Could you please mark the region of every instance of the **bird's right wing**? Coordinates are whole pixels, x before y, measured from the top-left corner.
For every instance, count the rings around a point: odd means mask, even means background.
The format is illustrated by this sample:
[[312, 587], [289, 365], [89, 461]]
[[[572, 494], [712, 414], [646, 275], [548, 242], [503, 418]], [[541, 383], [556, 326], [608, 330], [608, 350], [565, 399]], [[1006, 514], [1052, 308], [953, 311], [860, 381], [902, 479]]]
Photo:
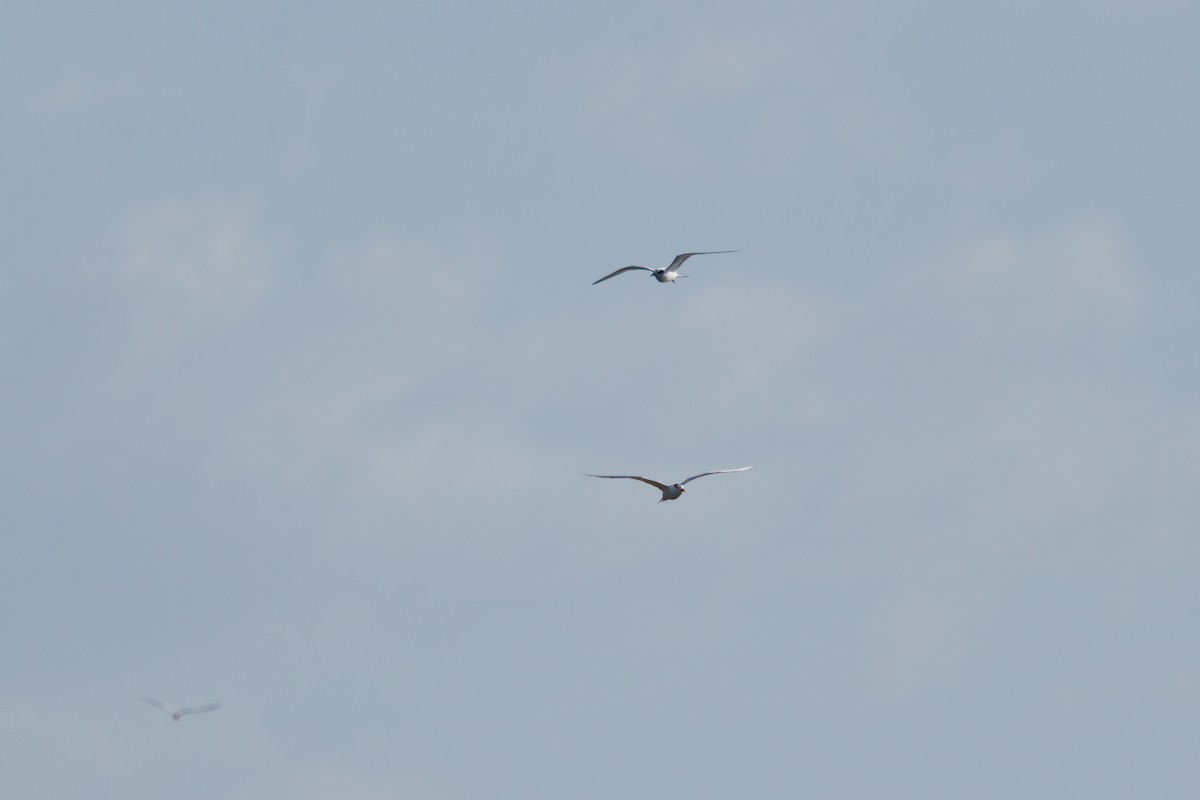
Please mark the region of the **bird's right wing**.
[[661, 483], [641, 476], [625, 475], [604, 475], [584, 474], [591, 477], [604, 478], [631, 479], [640, 481], [653, 486], [657, 488], [661, 491], [666, 491], [668, 487]]
[[218, 709], [220, 706], [220, 702], [215, 702], [197, 707], [186, 707], [179, 710], [183, 714], [189, 714], [204, 713]]
[[702, 251], [677, 254], [666, 271], [673, 271], [680, 267], [687, 259], [695, 255], [714, 254], [733, 253], [739, 251], [733, 250], [728, 251]]
[[173, 713], [175, 709], [150, 696], [143, 694], [142, 698], [144, 702], [160, 709], [168, 713]]
[[707, 472], [692, 476], [681, 482], [681, 486], [695, 479], [709, 475], [716, 474], [728, 473], [745, 471], [750, 469], [753, 467], [748, 466], [742, 468], [723, 470], [719, 470]]
[[637, 266], [626, 266], [615, 271], [593, 282], [594, 285], [620, 274], [632, 270], [644, 270], [653, 272], [654, 270], [645, 267]]

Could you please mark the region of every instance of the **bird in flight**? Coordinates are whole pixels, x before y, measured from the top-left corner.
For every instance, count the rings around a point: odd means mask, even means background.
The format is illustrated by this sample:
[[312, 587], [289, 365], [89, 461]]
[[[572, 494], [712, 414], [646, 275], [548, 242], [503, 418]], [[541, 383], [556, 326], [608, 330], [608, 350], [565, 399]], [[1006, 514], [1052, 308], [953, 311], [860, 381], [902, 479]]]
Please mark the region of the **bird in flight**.
[[745, 471], [752, 468], [748, 466], [742, 468], [705, 472], [692, 476], [681, 482], [669, 486], [646, 477], [631, 475], [602, 475], [584, 474], [591, 477], [604, 478], [621, 478], [637, 480], [655, 487], [662, 491], [662, 497], [659, 502], [678, 499], [685, 491], [684, 485], [695, 479], [710, 475]]
[[160, 709], [171, 715], [172, 721], [179, 722], [183, 715], [208, 712], [220, 708], [220, 703], [216, 702], [196, 707], [191, 707], [175, 708], [147, 695], [143, 695], [143, 701]]
[[636, 265], [623, 267], [593, 282], [594, 285], [620, 274], [632, 270], [642, 270], [650, 272], [655, 279], [661, 283], [670, 282], [674, 283], [678, 277], [688, 277], [679, 275], [678, 271], [682, 264], [689, 258], [696, 255], [730, 253], [737, 252], [735, 249], [730, 251], [708, 251], [683, 253], [676, 256], [667, 268], [653, 269]]

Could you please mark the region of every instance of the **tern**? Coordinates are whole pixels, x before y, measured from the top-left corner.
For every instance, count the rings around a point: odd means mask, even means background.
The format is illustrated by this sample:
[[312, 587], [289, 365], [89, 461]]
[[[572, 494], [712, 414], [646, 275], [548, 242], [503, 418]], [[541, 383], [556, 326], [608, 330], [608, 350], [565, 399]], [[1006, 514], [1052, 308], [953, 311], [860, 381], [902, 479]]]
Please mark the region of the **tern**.
[[732, 253], [737, 251], [732, 250], [728, 251], [707, 251], [683, 253], [676, 256], [667, 268], [653, 269], [637, 265], [623, 267], [593, 282], [594, 285], [620, 274], [632, 270], [642, 270], [650, 272], [655, 279], [661, 283], [669, 282], [674, 283], [678, 277], [688, 277], [679, 275], [678, 271], [682, 264], [689, 258], [696, 255]]
[[604, 475], [584, 474], [591, 477], [615, 479], [631, 479], [640, 481], [653, 486], [662, 491], [662, 497], [659, 502], [678, 499], [686, 491], [683, 486], [693, 480], [710, 475], [745, 471], [753, 468], [748, 466], [740, 468], [705, 472], [692, 476], [681, 482], [669, 486], [654, 480], [645, 477], [633, 475]]
[[174, 722], [179, 722], [183, 715], [208, 712], [220, 708], [220, 703], [216, 702], [196, 707], [191, 707], [175, 708], [147, 695], [143, 695], [143, 701], [168, 713]]

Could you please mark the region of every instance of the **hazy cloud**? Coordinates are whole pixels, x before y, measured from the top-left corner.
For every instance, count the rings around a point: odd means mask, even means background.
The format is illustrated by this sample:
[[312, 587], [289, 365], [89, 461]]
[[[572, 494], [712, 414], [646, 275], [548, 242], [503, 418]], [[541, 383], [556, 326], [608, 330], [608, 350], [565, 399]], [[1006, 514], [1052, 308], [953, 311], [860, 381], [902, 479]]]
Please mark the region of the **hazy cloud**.
[[128, 102], [132, 93], [131, 82], [126, 79], [80, 68], [62, 72], [52, 81], [34, 90], [28, 102], [27, 110], [35, 117], [59, 117], [78, 114], [99, 112], [121, 102]]
[[817, 163], [832, 151], [871, 163], [890, 163], [904, 152], [911, 123], [876, 90], [851, 53], [830, 44], [836, 37], [851, 36], [859, 21], [856, 11], [820, 12], [810, 8], [777, 8], [744, 16], [695, 17], [665, 31], [662, 40], [636, 48], [617, 45], [586, 55], [571, 73], [572, 82], [583, 86], [577, 127], [595, 149], [623, 155], [663, 173], [731, 174], [775, 182]]

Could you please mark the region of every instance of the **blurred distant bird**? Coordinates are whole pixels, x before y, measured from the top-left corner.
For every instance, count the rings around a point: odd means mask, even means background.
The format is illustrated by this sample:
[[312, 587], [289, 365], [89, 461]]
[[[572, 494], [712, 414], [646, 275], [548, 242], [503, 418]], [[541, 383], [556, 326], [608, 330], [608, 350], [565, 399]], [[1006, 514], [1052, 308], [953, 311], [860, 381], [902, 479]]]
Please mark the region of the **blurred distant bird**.
[[163, 703], [155, 698], [143, 694], [143, 701], [170, 714], [173, 721], [178, 722], [184, 715], [208, 712], [220, 708], [220, 703], [216, 702], [197, 707], [190, 707], [176, 708]]
[[653, 277], [661, 283], [670, 282], [674, 283], [678, 277], [687, 277], [678, 274], [678, 270], [687, 259], [695, 255], [731, 253], [738, 251], [707, 251], [678, 254], [667, 268], [653, 269], [640, 266], [627, 266], [619, 269], [593, 282], [594, 285], [620, 274], [632, 270], [642, 270], [651, 272]]
[[682, 487], [692, 480], [709, 475], [745, 471], [752, 468], [748, 466], [741, 468], [706, 472], [692, 476], [681, 482], [669, 486], [641, 476], [627, 475], [602, 475], [584, 474], [591, 477], [604, 478], [621, 478], [637, 480], [653, 486], [662, 491], [662, 497], [659, 502], [678, 499], [686, 490]]

